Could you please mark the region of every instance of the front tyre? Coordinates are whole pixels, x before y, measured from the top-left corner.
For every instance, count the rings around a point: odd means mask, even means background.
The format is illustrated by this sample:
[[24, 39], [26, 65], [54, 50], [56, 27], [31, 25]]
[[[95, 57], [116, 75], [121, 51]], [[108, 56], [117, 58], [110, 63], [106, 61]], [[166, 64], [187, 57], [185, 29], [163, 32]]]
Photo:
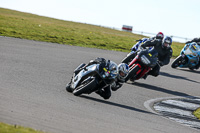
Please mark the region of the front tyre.
[[132, 54], [126, 57], [122, 60], [122, 63], [124, 63], [128, 64], [129, 63], [134, 59], [135, 55], [136, 54]]
[[84, 93], [89, 92], [89, 90], [92, 90], [90, 89], [96, 87], [97, 84], [96, 79], [97, 78], [89, 78], [85, 80], [81, 83], [81, 85], [74, 89], [73, 94], [76, 96], [78, 96]]
[[128, 81], [131, 77], [135, 77], [137, 72], [140, 70], [140, 67], [137, 65], [129, 71], [129, 73], [126, 78], [125, 81]]
[[175, 68], [179, 66], [180, 65], [183, 58], [180, 54], [173, 62], [171, 66], [173, 68]]
[[67, 84], [66, 87], [66, 91], [67, 91], [71, 93], [72, 91], [72, 87], [71, 89], [70, 84]]

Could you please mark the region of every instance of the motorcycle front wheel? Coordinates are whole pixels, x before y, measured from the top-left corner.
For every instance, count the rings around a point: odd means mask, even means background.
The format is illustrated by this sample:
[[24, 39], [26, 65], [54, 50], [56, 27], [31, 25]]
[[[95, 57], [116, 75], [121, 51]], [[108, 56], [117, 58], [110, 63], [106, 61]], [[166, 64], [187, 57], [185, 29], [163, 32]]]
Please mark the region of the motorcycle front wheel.
[[76, 88], [73, 90], [73, 94], [76, 96], [78, 96], [84, 93], [90, 92], [88, 91], [92, 89], [91, 88], [97, 87], [95, 86], [97, 85], [96, 78], [89, 78], [85, 80], [80, 84], [82, 85], [80, 85]]
[[129, 64], [134, 58], [135, 56], [135, 54], [132, 54], [128, 56], [123, 59], [122, 62], [123, 63]]
[[183, 58], [180, 54], [173, 62], [171, 66], [173, 68], [175, 68], [179, 66], [180, 65]]
[[70, 92], [71, 94], [72, 90], [69, 83], [68, 85], [67, 83], [66, 87], [66, 91]]
[[140, 68], [137, 64], [134, 68], [130, 69], [129, 73], [126, 78], [125, 81], [127, 81], [131, 78], [136, 76], [136, 74]]

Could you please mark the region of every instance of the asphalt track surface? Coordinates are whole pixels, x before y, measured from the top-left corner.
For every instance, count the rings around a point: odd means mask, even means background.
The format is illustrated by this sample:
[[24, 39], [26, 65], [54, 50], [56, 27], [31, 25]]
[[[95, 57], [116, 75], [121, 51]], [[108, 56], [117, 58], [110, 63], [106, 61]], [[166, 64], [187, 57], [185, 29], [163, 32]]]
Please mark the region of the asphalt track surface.
[[0, 37], [0, 121], [6, 123], [15, 124], [40, 130], [52, 133], [138, 133], [199, 133], [199, 130], [194, 129], [180, 124], [153, 113], [144, 106], [145, 101], [152, 99], [170, 97], [177, 97], [200, 96], [200, 71], [191, 71], [187, 69], [173, 69], [170, 67], [171, 63], [167, 66], [162, 67], [158, 78], [150, 76], [145, 80], [141, 79], [134, 83], [125, 83], [122, 88], [115, 92], [112, 92], [112, 96], [109, 100], [105, 100], [95, 93], [78, 97], [72, 95], [65, 90], [65, 85], [70, 80], [73, 70], [82, 62], [86, 63], [97, 57], [103, 57], [114, 61], [118, 64], [125, 57], [127, 53], [89, 48], [84, 48], [80, 47], [33, 41], [13, 38]]

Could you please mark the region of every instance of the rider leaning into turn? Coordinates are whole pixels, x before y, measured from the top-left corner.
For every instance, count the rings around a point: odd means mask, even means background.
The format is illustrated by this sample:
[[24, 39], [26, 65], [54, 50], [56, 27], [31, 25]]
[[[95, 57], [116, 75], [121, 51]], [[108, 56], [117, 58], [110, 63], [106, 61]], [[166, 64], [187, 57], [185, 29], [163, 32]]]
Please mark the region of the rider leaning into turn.
[[[157, 35], [153, 37], [148, 39], [148, 41], [151, 41], [157, 39], [161, 41], [163, 41], [164, 35], [162, 32], [159, 32], [156, 34]], [[136, 44], [130, 49], [133, 51], [137, 51], [138, 47], [140, 46]], [[143, 37], [142, 41], [144, 39]], [[137, 39], [137, 41], [138, 41], [138, 40]]]
[[200, 36], [199, 38], [195, 38], [190, 41], [187, 41], [186, 44], [189, 43], [196, 42], [198, 44], [199, 48], [198, 54], [199, 56], [199, 62], [196, 66], [196, 68], [197, 70], [200, 66]]
[[162, 32], [159, 32], [156, 34], [157, 35], [149, 39], [152, 40], [158, 39], [162, 41], [163, 41], [164, 35]]
[[[171, 56], [172, 57], [173, 52], [171, 47], [172, 41], [171, 37], [164, 37], [166, 38], [162, 41], [161, 39], [155, 39], [151, 41], [148, 41], [141, 45], [141, 47], [144, 47], [142, 48], [153, 46], [154, 48], [158, 53], [158, 60], [159, 60], [156, 66], [150, 71], [149, 71], [148, 75], [150, 75], [155, 76], [155, 77], [159, 75], [160, 70], [160, 66], [163, 66], [169, 64]], [[146, 77], [143, 78], [146, 79]]]
[[200, 46], [200, 38], [195, 38], [190, 41], [187, 41], [186, 44], [188, 43], [195, 42]]
[[[115, 91], [120, 88], [125, 81], [125, 77], [127, 76], [129, 69], [128, 65], [124, 63], [122, 63], [118, 65], [118, 75], [114, 82], [110, 85], [107, 86], [100, 90], [96, 92], [98, 94], [105, 99], [109, 99], [111, 95], [111, 88], [114, 92]], [[85, 67], [81, 69], [85, 69], [88, 66], [94, 64], [99, 64], [99, 68], [100, 72], [104, 70], [102, 69], [108, 64], [109, 60], [105, 60], [104, 58], [96, 58], [95, 60], [91, 60]]]

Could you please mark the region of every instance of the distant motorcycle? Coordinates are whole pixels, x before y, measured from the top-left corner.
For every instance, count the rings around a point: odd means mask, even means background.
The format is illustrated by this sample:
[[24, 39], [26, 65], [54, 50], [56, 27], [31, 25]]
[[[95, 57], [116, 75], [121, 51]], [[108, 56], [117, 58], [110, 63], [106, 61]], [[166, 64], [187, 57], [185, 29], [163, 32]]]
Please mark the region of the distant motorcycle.
[[144, 49], [141, 47], [139, 48], [141, 48], [137, 54], [137, 56], [128, 64], [130, 69], [128, 76], [126, 77], [126, 81], [130, 80], [133, 81], [137, 80], [143, 77], [158, 63], [158, 53], [154, 48], [148, 49], [150, 48]]
[[178, 68], [176, 67], [184, 68], [188, 68], [192, 70], [195, 69], [197, 69], [196, 66], [197, 65], [199, 61], [199, 57], [198, 52], [200, 48], [199, 47], [197, 43], [193, 42], [191, 43], [186, 44], [182, 50], [181, 50], [180, 54], [173, 62], [171, 66], [173, 68]]
[[127, 64], [131, 62], [131, 59], [132, 61], [135, 56], [136, 51], [138, 50], [139, 46], [148, 40], [150, 39], [148, 38], [144, 38], [140, 40], [135, 40], [138, 42], [131, 48], [131, 52], [128, 54], [127, 55], [122, 61], [122, 63], [126, 63]]
[[117, 76], [118, 72], [117, 64], [112, 61], [110, 61], [106, 68], [105, 66], [102, 71], [101, 69], [100, 71], [100, 66], [101, 65], [97, 64], [90, 65], [83, 69], [80, 69], [86, 64], [81, 64], [80, 66], [75, 69], [71, 82], [71, 83], [66, 85], [66, 89], [68, 92], [72, 92], [75, 96], [78, 96], [82, 94], [89, 94], [93, 92], [95, 92], [107, 86], [112, 84], [115, 80]]

